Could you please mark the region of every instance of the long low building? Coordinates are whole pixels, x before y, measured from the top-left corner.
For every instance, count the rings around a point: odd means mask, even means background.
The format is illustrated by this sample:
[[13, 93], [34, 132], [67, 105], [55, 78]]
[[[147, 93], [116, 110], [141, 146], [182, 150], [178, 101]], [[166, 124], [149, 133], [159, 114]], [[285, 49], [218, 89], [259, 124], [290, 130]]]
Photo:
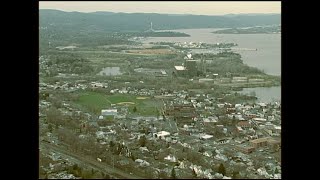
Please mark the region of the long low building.
[[170, 136], [170, 133], [166, 131], [161, 131], [153, 135], [155, 136], [155, 137], [160, 139], [164, 139], [169, 136]]
[[186, 74], [186, 68], [183, 66], [174, 66], [175, 71], [173, 72], [175, 72], [177, 76], [185, 76]]
[[236, 146], [235, 147], [235, 148], [243, 153], [249, 154], [250, 153], [254, 151], [255, 149], [255, 148], [251, 146], [242, 145], [238, 145]]
[[213, 84], [214, 80], [215, 79], [205, 78], [201, 78], [203, 79], [199, 79], [199, 83], [203, 83], [208, 82], [206, 83], [211, 82], [212, 82]]
[[253, 147], [256, 148], [262, 147], [267, 145], [267, 142], [269, 138], [267, 136], [266, 138], [262, 138], [251, 140], [250, 142]]
[[116, 116], [117, 114], [117, 109], [107, 109], [105, 110], [101, 110], [101, 115], [104, 116]]
[[264, 137], [266, 138], [261, 138], [253, 140], [250, 141], [250, 143], [253, 147], [257, 148], [267, 146], [274, 148], [276, 147], [280, 147], [281, 143], [280, 141], [270, 137]]

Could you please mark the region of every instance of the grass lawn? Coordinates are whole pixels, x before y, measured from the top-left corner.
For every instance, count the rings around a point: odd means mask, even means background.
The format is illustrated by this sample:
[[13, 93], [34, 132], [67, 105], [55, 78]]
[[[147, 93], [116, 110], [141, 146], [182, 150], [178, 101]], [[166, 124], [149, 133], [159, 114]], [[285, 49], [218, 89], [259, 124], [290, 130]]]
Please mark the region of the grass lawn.
[[152, 99], [148, 98], [144, 99], [138, 98], [136, 96], [130, 95], [114, 94], [116, 95], [106, 95], [101, 93], [93, 92], [84, 92], [80, 94], [79, 98], [76, 103], [82, 106], [83, 106], [89, 110], [98, 114], [101, 112], [101, 109], [106, 109], [111, 107], [111, 104], [116, 104], [121, 105], [128, 106], [131, 113], [134, 113], [132, 108], [136, 107], [138, 111], [134, 114], [153, 116], [152, 115], [156, 116], [157, 114], [157, 108], [162, 105], [160, 100]]
[[91, 92], [86, 92], [81, 94], [77, 102], [77, 104], [79, 104], [83, 106], [87, 107], [91, 109], [102, 109], [107, 108], [111, 106], [111, 102], [107, 99], [107, 96], [99, 93]]

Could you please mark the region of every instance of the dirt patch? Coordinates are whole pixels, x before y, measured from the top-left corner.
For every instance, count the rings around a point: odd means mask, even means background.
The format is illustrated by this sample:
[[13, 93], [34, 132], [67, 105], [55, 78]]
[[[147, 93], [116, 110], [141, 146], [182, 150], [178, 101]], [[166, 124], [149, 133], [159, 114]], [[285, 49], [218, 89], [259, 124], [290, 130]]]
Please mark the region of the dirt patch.
[[150, 98], [148, 97], [138, 97], [135, 99], [140, 99], [141, 100]]
[[132, 102], [121, 102], [116, 104], [120, 105], [134, 105], [136, 103]]

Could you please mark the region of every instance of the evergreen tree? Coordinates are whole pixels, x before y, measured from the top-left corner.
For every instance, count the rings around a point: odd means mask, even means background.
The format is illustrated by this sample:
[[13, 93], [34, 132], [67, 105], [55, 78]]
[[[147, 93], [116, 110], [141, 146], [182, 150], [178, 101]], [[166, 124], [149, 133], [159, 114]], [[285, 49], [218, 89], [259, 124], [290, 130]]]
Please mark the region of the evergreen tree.
[[197, 176], [197, 175], [194, 169], [192, 169], [192, 173], [194, 178], [198, 177]]
[[173, 166], [171, 173], [171, 177], [172, 179], [176, 179], [176, 175], [174, 167]]
[[53, 128], [52, 124], [49, 124], [48, 127], [49, 132], [52, 133], [53, 129]]
[[113, 147], [115, 145], [113, 141], [110, 141], [109, 144], [110, 147]]
[[145, 136], [141, 136], [139, 140], [139, 143], [141, 147], [143, 147], [147, 144], [146, 143], [147, 140]]
[[218, 169], [218, 173], [223, 174], [225, 177], [226, 171], [224, 165], [221, 163]]

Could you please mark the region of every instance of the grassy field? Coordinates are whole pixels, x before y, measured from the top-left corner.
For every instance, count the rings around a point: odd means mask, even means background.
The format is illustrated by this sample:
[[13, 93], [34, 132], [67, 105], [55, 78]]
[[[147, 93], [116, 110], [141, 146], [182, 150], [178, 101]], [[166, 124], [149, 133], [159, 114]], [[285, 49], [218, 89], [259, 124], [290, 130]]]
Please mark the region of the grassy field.
[[[99, 114], [101, 111], [101, 109], [106, 109], [111, 107], [111, 104], [114, 104], [122, 106], [128, 106], [130, 112], [139, 115], [157, 115], [157, 108], [161, 107], [162, 105], [161, 101], [156, 99], [146, 98], [147, 99], [136, 97], [138, 96], [126, 95], [119, 94], [113, 95], [106, 95], [101, 93], [93, 92], [84, 92], [80, 94], [78, 99], [76, 103], [93, 112]], [[133, 112], [134, 107], [136, 107], [137, 111], [138, 112]]]
[[176, 53], [174, 52], [169, 49], [142, 49], [140, 50], [128, 50], [129, 53], [133, 53], [144, 54], [172, 54]]

